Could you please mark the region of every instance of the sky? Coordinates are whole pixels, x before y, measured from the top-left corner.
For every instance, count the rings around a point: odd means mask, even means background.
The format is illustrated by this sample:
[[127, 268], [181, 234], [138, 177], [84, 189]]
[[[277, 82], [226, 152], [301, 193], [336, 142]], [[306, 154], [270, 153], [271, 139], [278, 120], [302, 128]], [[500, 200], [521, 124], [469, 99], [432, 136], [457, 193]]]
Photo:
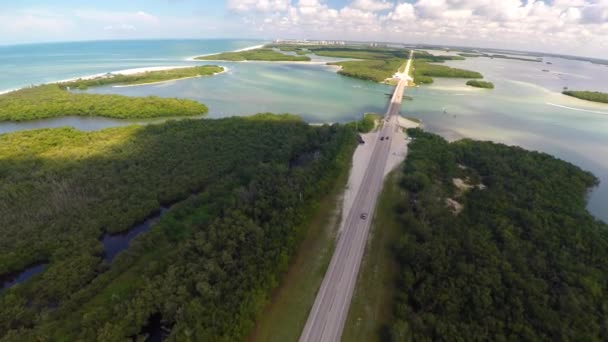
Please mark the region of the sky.
[[560, 53], [608, 59], [608, 0], [230, 0], [222, 1], [200, 0], [52, 0], [13, 0], [0, 2], [0, 44], [11, 44], [54, 41], [117, 39], [184, 38], [229, 38], [355, 40], [486, 47]]

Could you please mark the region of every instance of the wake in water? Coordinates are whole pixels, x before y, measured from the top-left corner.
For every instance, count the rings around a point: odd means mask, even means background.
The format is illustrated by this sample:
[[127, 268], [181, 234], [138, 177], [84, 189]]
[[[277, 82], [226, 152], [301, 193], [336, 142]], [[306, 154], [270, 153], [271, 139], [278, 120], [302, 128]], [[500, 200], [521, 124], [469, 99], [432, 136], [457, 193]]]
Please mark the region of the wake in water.
[[547, 105], [549, 105], [562, 108], [569, 109], [577, 111], [592, 113], [599, 114], [608, 115], [608, 112], [597, 111], [580, 108], [566, 106], [564, 105], [555, 104], [550, 102], [546, 102]]

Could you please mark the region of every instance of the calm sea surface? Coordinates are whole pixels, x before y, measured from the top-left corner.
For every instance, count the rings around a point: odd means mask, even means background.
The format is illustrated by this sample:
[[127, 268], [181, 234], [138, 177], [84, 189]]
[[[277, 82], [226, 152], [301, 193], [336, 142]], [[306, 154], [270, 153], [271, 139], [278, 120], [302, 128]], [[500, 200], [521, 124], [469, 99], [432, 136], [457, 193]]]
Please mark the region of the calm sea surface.
[[[422, 119], [426, 129], [440, 134], [449, 139], [464, 137], [496, 141], [546, 152], [573, 163], [596, 174], [603, 183], [590, 194], [589, 210], [608, 223], [608, 105], [577, 100], [560, 94], [565, 85], [571, 89], [608, 91], [608, 66], [548, 57], [541, 63], [501, 59], [471, 58], [464, 61], [450, 61], [448, 65], [479, 71], [497, 87], [492, 91], [464, 86], [465, 80], [453, 79], [437, 79], [433, 85], [409, 89], [405, 92], [413, 97], [413, 101], [404, 101], [402, 115]], [[358, 119], [365, 111], [385, 112], [391, 87], [339, 76], [333, 68], [321, 64], [269, 63], [248, 62], [242, 63], [217, 62], [228, 69], [227, 73], [212, 77], [191, 79], [154, 85], [121, 88], [109, 87], [90, 89], [94, 93], [108, 93], [132, 96], [153, 95], [168, 97], [185, 97], [203, 102], [210, 107], [209, 117], [248, 115], [260, 112], [291, 113], [299, 114], [308, 122], [343, 122]], [[48, 44], [0, 47], [0, 90], [88, 75], [148, 66], [196, 65], [205, 63], [186, 61], [189, 56], [233, 50], [264, 43], [259, 41], [235, 40], [184, 40], [180, 41], [137, 41]], [[70, 117], [23, 123], [0, 123], [0, 133], [33, 128], [68, 126], [91, 130], [143, 121], [122, 121], [99, 118], [79, 118]], [[325, 59], [314, 59], [320, 63]]]

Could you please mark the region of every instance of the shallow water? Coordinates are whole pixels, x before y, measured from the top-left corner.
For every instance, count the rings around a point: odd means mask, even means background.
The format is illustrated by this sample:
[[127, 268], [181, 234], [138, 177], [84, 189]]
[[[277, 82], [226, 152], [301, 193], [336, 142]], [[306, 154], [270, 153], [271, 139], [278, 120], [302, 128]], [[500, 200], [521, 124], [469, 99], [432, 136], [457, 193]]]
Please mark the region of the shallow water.
[[141, 223], [135, 226], [128, 231], [117, 234], [104, 234], [102, 241], [104, 252], [104, 261], [111, 263], [116, 255], [128, 248], [131, 241], [132, 240], [139, 235], [148, 231], [152, 228], [169, 209], [166, 207], [161, 207], [159, 212], [151, 216]]
[[34, 276], [40, 273], [45, 269], [46, 263], [40, 263], [42, 264], [37, 264], [29, 267], [22, 271], [11, 275], [4, 276], [0, 281], [2, 284], [0, 290], [8, 289], [16, 285], [24, 282]]
[[6, 46], [0, 46], [0, 91], [9, 90], [26, 86], [127, 69], [154, 66], [189, 64], [187, 58], [199, 55], [226, 51], [230, 51], [265, 43], [259, 40], [208, 39], [206, 40], [144, 40], [73, 42], [59, 43], [29, 44]]

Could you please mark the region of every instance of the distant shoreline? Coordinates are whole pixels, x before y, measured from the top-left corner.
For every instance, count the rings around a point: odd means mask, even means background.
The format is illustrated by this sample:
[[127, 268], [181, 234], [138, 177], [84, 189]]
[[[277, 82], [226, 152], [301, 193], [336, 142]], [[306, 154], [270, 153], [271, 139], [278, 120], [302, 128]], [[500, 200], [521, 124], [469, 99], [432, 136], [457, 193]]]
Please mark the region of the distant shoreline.
[[[38, 84], [33, 84], [12, 89], [0, 90], [0, 95], [9, 93], [33, 86], [63, 83], [76, 81], [77, 80], [87, 80], [105, 76], [109, 74], [117, 74], [128, 75], [136, 73], [142, 73], [150, 71], [159, 71], [193, 67], [193, 65], [184, 65], [180, 66], [157, 66], [126, 69], [95, 74], [76, 77], [54, 81], [46, 82]], [[267, 44], [257, 45], [231, 51], [234, 52], [239, 52], [251, 50], [263, 47]], [[120, 87], [156, 84], [187, 79], [185, 78], [156, 82], [145, 84], [125, 85]], [[216, 53], [199, 55], [184, 59], [185, 61], [194, 62], [205, 62], [207, 61], [196, 60], [193, 58], [211, 55]], [[213, 75], [214, 76], [225, 72], [229, 70], [228, 68], [224, 67], [224, 71]], [[190, 78], [197, 77], [199, 76], [187, 77]], [[112, 86], [116, 88], [120, 86]], [[216, 62], [222, 62], [221, 60]]]
[[[224, 70], [220, 72], [215, 73], [211, 75], [199, 75], [180, 78], [161, 81], [155, 82], [141, 83], [137, 84], [117, 85], [112, 86], [112, 88], [123, 88], [132, 87], [143, 86], [160, 84], [179, 81], [188, 79], [197, 78], [203, 77], [214, 76], [225, 73], [230, 70], [226, 67], [221, 66]], [[164, 69], [167, 70], [173, 70], [171, 69]]]
[[[253, 50], [262, 48], [267, 44], [262, 44], [264, 45], [257, 45], [244, 48], [232, 51], [227, 51], [230, 52], [241, 52]], [[209, 54], [198, 55], [186, 58], [185, 61], [200, 62], [204, 60], [198, 60], [195, 58], [209, 56], [217, 54], [219, 53], [209, 53]], [[221, 53], [225, 53], [225, 51], [221, 52], [218, 52]]]

